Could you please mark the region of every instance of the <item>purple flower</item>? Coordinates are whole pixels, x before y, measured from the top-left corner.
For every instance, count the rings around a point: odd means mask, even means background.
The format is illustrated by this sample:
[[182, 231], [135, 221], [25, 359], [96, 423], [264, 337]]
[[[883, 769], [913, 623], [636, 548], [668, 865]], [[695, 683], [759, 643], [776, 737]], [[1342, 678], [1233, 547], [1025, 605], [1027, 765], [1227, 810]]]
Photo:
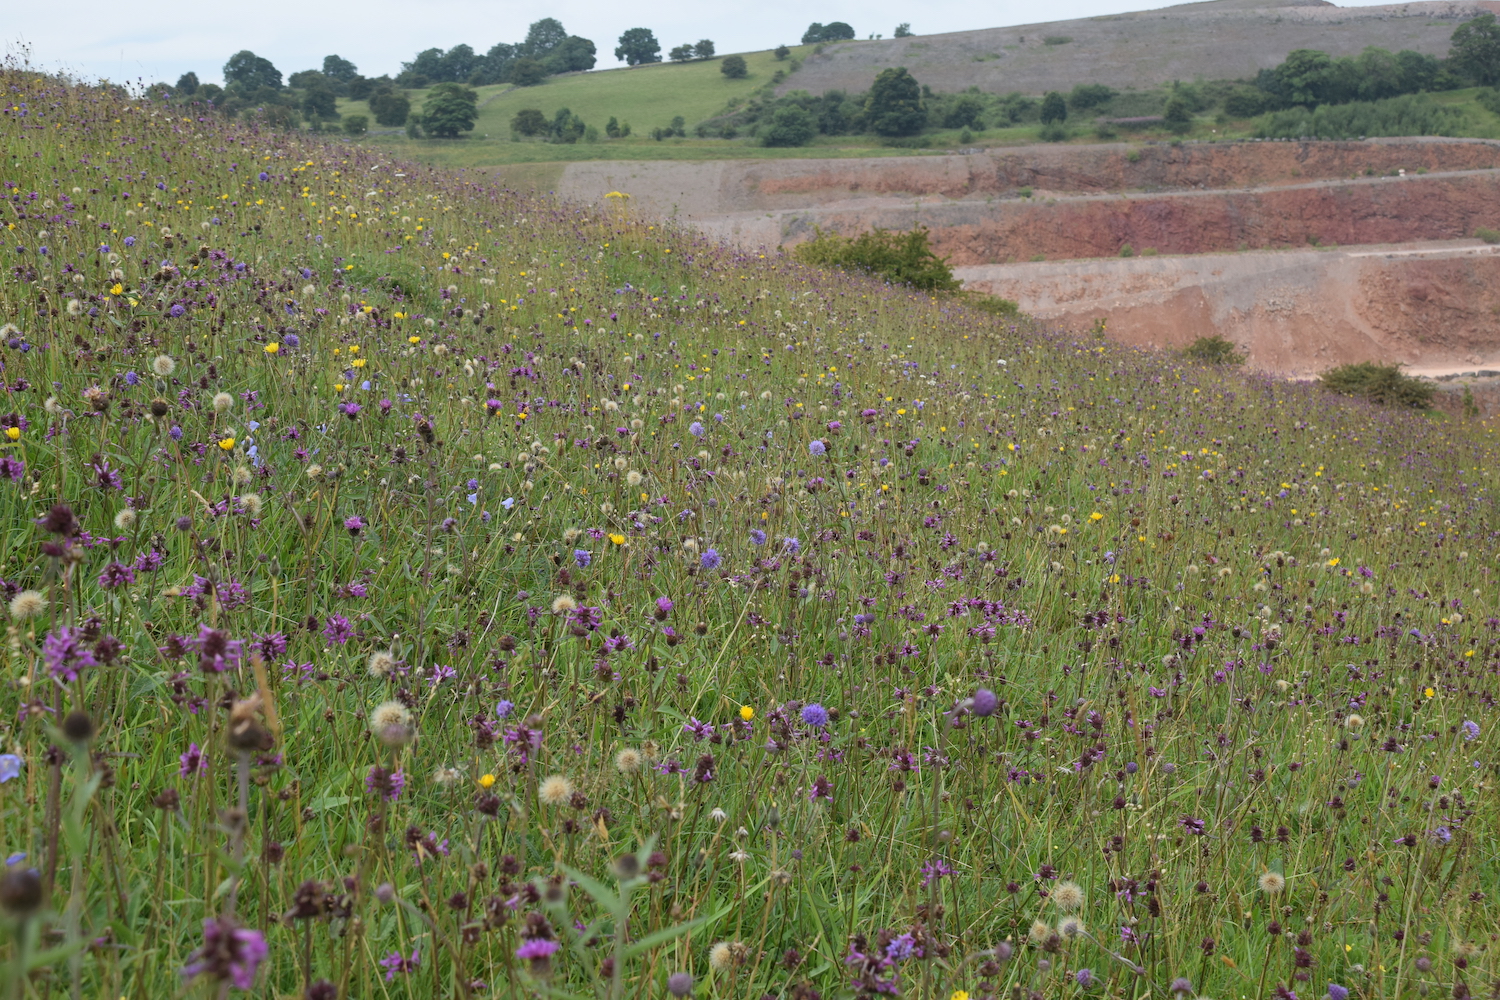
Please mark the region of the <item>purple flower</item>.
[[1464, 737], [1465, 741], [1472, 741], [1476, 739], [1480, 736], [1481, 732], [1480, 726], [1472, 720], [1467, 720], [1463, 723]]
[[819, 703], [810, 703], [802, 708], [800, 715], [803, 722], [810, 727], [817, 729], [825, 728], [829, 724], [830, 718], [828, 711]]
[[403, 957], [399, 951], [395, 951], [380, 960], [378, 964], [387, 970], [384, 979], [391, 982], [397, 973], [409, 973], [418, 967], [420, 963], [420, 956], [419, 949], [414, 949], [409, 959]]
[[98, 579], [99, 586], [107, 590], [112, 590], [122, 586], [127, 586], [135, 582], [135, 575], [133, 570], [128, 566], [119, 562], [110, 562], [101, 573]]
[[820, 456], [826, 454], [826, 447], [821, 440], [813, 439], [808, 446], [810, 454], [816, 456]]
[[22, 763], [22, 758], [14, 754], [0, 754], [0, 785], [20, 775]]
[[389, 801], [395, 801], [399, 796], [405, 784], [404, 772], [398, 768], [393, 772], [378, 765], [373, 765], [367, 773], [365, 784], [367, 792], [384, 797]]
[[659, 618], [664, 618], [675, 606], [673, 602], [667, 597], [658, 597], [655, 602]]
[[50, 675], [59, 682], [71, 682], [76, 680], [81, 669], [97, 666], [97, 662], [89, 648], [83, 643], [81, 630], [71, 627], [65, 627], [47, 635], [43, 643], [43, 657]]
[[350, 420], [355, 420], [362, 408], [360, 404], [351, 401], [339, 404], [337, 408]]
[[935, 858], [922, 867], [921, 871], [923, 875], [922, 887], [927, 887], [935, 880], [955, 874], [955, 870], [943, 860], [939, 858]]
[[695, 718], [690, 718], [690, 722], [683, 725], [683, 731], [692, 735], [695, 741], [701, 742], [713, 735], [715, 728], [712, 724], [700, 721]]
[[1091, 969], [1087, 968], [1081, 968], [1075, 974], [1075, 979], [1080, 987], [1088, 987], [1094, 980], [1094, 976]]
[[179, 756], [180, 765], [179, 776], [184, 778], [195, 777], [207, 770], [207, 760], [199, 746], [195, 743], [190, 743], [188, 750]]
[[592, 560], [592, 556], [590, 550], [575, 549], [573, 556], [578, 567], [583, 568], [587, 568], [590, 564]]
[[515, 953], [517, 958], [526, 959], [544, 958], [554, 954], [560, 947], [556, 941], [547, 939], [533, 939], [524, 942]]
[[190, 956], [191, 961], [182, 971], [183, 976], [190, 979], [203, 973], [217, 979], [228, 979], [239, 989], [250, 990], [259, 964], [267, 957], [268, 950], [263, 934], [259, 931], [239, 927], [230, 917], [220, 918], [208, 918], [203, 921], [203, 945]]
[[798, 539], [794, 537], [787, 537], [783, 539], [784, 550], [788, 553], [795, 555], [800, 551], [800, 543]]
[[341, 615], [335, 614], [329, 616], [322, 633], [326, 638], [328, 647], [345, 644], [353, 636], [354, 631], [348, 618]]
[[991, 716], [996, 710], [998, 706], [997, 696], [990, 690], [985, 688], [980, 688], [975, 691], [971, 701], [971, 710], [976, 716], [986, 717]]
[[345, 519], [344, 526], [351, 535], [358, 535], [361, 530], [366, 526], [366, 522], [360, 516], [356, 515]]
[[498, 718], [503, 719], [509, 716], [515, 707], [514, 703], [508, 700], [501, 700], [496, 707], [496, 714]]
[[809, 801], [816, 802], [820, 801], [833, 803], [833, 785], [827, 777], [821, 775], [815, 778], [809, 792]]
[[169, 310], [169, 315], [173, 318], [179, 318], [185, 314], [186, 310], [185, 306], [180, 303], [174, 303]]
[[261, 171], [258, 175], [258, 179], [263, 182], [270, 181], [270, 175], [265, 171]]
[[922, 957], [922, 950], [911, 933], [905, 933], [894, 938], [885, 947], [885, 958], [896, 963], [914, 957]]
[[1327, 995], [1330, 1000], [1348, 1000], [1349, 994], [1349, 990], [1345, 987], [1336, 983], [1329, 983], [1327, 990]]
[[203, 673], [222, 673], [238, 668], [243, 652], [243, 645], [241, 641], [229, 639], [226, 633], [202, 625], [197, 637], [189, 642], [189, 647], [199, 654], [199, 667]]
[[282, 343], [284, 347], [295, 349], [300, 345], [300, 338], [295, 334], [289, 333], [283, 336]]
[[749, 535], [751, 543], [757, 546], [765, 544], [767, 537], [765, 532], [759, 529], [753, 529]]
[[721, 563], [721, 558], [718, 552], [713, 548], [709, 548], [703, 552], [700, 558], [700, 562], [703, 568], [708, 569], [713, 569], [718, 567]]
[[693, 421], [688, 428], [690, 434], [698, 438], [704, 437], [705, 433], [705, 429], [702, 423], [698, 421]]

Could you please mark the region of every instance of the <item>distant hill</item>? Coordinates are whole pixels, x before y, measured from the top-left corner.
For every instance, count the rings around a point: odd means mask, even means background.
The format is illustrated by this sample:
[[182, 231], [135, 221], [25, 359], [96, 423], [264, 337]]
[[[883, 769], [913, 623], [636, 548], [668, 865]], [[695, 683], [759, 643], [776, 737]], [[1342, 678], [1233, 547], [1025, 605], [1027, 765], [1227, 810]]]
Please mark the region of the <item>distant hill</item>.
[[1500, 14], [1498, 0], [1439, 0], [1365, 7], [1341, 7], [1318, 0], [1212, 0], [1145, 11], [1073, 20], [872, 41], [843, 42], [827, 45], [822, 53], [806, 57], [801, 69], [778, 88], [781, 93], [799, 89], [818, 94], [834, 89], [863, 92], [882, 69], [901, 65], [935, 92], [957, 92], [972, 87], [996, 93], [1068, 90], [1078, 83], [1099, 83], [1120, 89], [1152, 87], [1175, 80], [1246, 78], [1280, 63], [1290, 51], [1300, 48], [1320, 49], [1335, 55], [1353, 55], [1370, 46], [1444, 56], [1455, 26], [1483, 12]]

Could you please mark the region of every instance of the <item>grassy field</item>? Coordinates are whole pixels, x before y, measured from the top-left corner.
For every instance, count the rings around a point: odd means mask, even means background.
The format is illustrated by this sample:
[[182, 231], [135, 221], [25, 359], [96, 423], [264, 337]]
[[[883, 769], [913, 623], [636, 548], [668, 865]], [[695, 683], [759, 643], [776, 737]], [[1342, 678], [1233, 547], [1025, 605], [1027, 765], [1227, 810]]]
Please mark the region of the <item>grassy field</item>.
[[1496, 590], [1495, 428], [1354, 402], [1320, 389], [1037, 328], [961, 296], [935, 296], [722, 247], [609, 207], [568, 206], [390, 158], [380, 149], [185, 117], [13, 70], [1, 76], [7, 246], [0, 295], [6, 412], [0, 419], [0, 571], [8, 617], [0, 680], [0, 979], [6, 997], [229, 997], [836, 998], [1474, 997], [1494, 991], [1500, 595]]

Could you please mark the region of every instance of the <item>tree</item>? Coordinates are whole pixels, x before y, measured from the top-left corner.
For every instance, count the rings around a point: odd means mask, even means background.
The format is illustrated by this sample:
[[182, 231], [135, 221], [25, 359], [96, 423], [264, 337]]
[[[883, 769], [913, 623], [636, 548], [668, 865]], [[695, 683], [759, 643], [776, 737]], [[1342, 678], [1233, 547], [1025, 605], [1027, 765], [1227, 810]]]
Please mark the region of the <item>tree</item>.
[[405, 124], [411, 112], [411, 103], [409, 97], [393, 90], [385, 90], [370, 94], [368, 104], [371, 112], [378, 124], [385, 127], [399, 127]]
[[578, 36], [569, 36], [553, 48], [542, 62], [550, 73], [580, 72], [592, 69], [596, 62], [596, 47], [592, 41]]
[[738, 55], [731, 55], [723, 59], [721, 63], [721, 72], [727, 79], [744, 79], [748, 74], [748, 67], [743, 57]]
[[282, 86], [282, 75], [270, 61], [248, 50], [243, 50], [230, 57], [223, 68], [223, 75], [226, 85], [233, 86], [249, 91], [265, 88], [280, 90]]
[[773, 52], [774, 58], [779, 61], [785, 60], [789, 57], [791, 49], [783, 44], [777, 47]]
[[1182, 134], [1190, 130], [1193, 124], [1193, 118], [1191, 110], [1186, 100], [1180, 95], [1174, 94], [1166, 103], [1163, 114], [1165, 126], [1171, 131], [1178, 134]]
[[368, 130], [369, 118], [364, 115], [346, 115], [343, 120], [343, 128], [346, 134], [357, 137], [365, 134]]
[[190, 71], [181, 75], [178, 80], [175, 89], [180, 94], [186, 96], [190, 96], [196, 93], [199, 88], [199, 80], [195, 72]]
[[832, 41], [851, 40], [856, 37], [854, 29], [848, 23], [835, 21], [824, 26], [822, 41]]
[[711, 58], [715, 55], [716, 49], [714, 42], [709, 39], [701, 39], [694, 47], [694, 53], [697, 58], [702, 59], [706, 59]]
[[1104, 104], [1116, 97], [1118, 93], [1106, 85], [1100, 84], [1077, 84], [1072, 90], [1067, 98], [1068, 105], [1075, 110], [1087, 110]]
[[865, 107], [870, 129], [878, 135], [890, 137], [909, 136], [918, 133], [925, 123], [925, 113], [921, 104], [921, 90], [916, 80], [903, 68], [886, 68], [876, 78], [868, 94]]
[[631, 66], [661, 62], [661, 47], [650, 28], [632, 28], [627, 30], [620, 36], [618, 45], [615, 50], [615, 57]]
[[457, 83], [445, 82], [434, 86], [424, 103], [421, 125], [428, 134], [441, 138], [456, 138], [460, 132], [472, 130], [477, 118], [477, 91]]
[[543, 112], [538, 109], [524, 109], [517, 112], [513, 117], [510, 124], [512, 131], [524, 136], [534, 136], [544, 134], [548, 131], [549, 124]]
[[1066, 102], [1061, 93], [1054, 91], [1049, 91], [1044, 96], [1041, 107], [1040, 120], [1044, 125], [1059, 124], [1065, 122], [1067, 118], [1067, 109]]
[[812, 115], [805, 109], [797, 105], [789, 105], [777, 108], [768, 127], [759, 134], [763, 145], [770, 147], [795, 147], [807, 145], [816, 134], [817, 128]]
[[507, 82], [524, 87], [539, 85], [548, 75], [546, 67], [542, 61], [531, 57], [521, 57], [511, 62], [507, 74]]
[[824, 24], [814, 21], [804, 33], [801, 39], [801, 44], [816, 44], [823, 41]]
[[1449, 59], [1458, 69], [1482, 85], [1493, 85], [1500, 81], [1500, 27], [1494, 14], [1486, 12], [1459, 26], [1452, 35]]
[[894, 37], [898, 38], [913, 37], [909, 22], [904, 22], [897, 25], [894, 31]]
[[336, 93], [333, 83], [320, 73], [306, 86], [301, 108], [310, 120], [334, 120], [338, 118], [336, 107]]
[[570, 109], [565, 107], [559, 110], [549, 128], [555, 142], [573, 144], [583, 137], [586, 131], [586, 126], [582, 119], [572, 113]]
[[549, 54], [570, 37], [561, 22], [553, 18], [544, 18], [531, 24], [526, 39], [518, 46], [520, 55], [541, 58]]
[[416, 79], [421, 77], [424, 81], [437, 80], [444, 51], [438, 48], [429, 48], [418, 53], [412, 61], [402, 63], [402, 72], [398, 77], [404, 85], [417, 86]]
[[356, 65], [350, 61], [337, 55], [327, 55], [323, 61], [322, 72], [327, 77], [339, 83], [347, 84], [352, 81], [359, 75]]
[[483, 58], [478, 72], [483, 83], [499, 83], [507, 80], [510, 65], [518, 56], [518, 46], [507, 43], [496, 43]]
[[694, 59], [693, 45], [685, 43], [671, 49], [669, 53], [669, 58], [674, 62], [685, 62]]
[[433, 80], [448, 82], [466, 82], [474, 73], [480, 64], [480, 59], [469, 44], [461, 44], [455, 46], [446, 52], [439, 61], [437, 73], [430, 75]]
[[1291, 51], [1283, 62], [1271, 72], [1278, 94], [1286, 103], [1311, 107], [1328, 102], [1336, 77], [1333, 61], [1327, 53], [1318, 50], [1300, 49]]

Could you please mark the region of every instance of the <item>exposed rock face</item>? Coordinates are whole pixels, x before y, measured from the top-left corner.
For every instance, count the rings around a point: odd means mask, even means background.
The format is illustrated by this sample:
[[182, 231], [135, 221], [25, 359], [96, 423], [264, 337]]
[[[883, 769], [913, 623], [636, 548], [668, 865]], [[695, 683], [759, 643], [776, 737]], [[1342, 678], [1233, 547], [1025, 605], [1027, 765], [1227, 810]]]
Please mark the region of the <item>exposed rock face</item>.
[[1499, 367], [1500, 337], [1500, 253], [1474, 240], [1435, 247], [1313, 250], [1146, 259], [1052, 262], [960, 268], [957, 272], [968, 287], [1017, 300], [1024, 310], [1068, 328], [1085, 330], [1102, 317], [1111, 338], [1141, 346], [1182, 348], [1201, 336], [1219, 334], [1238, 344], [1256, 368], [1310, 375], [1342, 363], [1365, 361], [1447, 367]]

